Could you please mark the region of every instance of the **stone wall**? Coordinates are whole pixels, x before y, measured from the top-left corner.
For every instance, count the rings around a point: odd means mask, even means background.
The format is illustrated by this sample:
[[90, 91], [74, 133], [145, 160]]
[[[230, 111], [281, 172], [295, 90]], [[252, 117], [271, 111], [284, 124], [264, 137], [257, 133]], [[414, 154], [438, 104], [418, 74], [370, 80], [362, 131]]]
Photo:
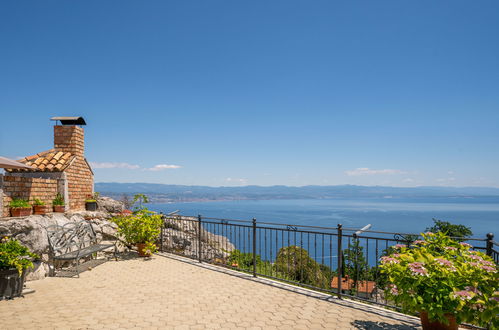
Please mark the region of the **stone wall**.
[[68, 183], [68, 187], [69, 209], [74, 210], [85, 210], [85, 201], [88, 197], [88, 196], [93, 194], [94, 185], [93, 174], [88, 164], [84, 158], [79, 155], [75, 160], [65, 171]]
[[47, 205], [52, 205], [52, 201], [59, 191], [59, 180], [54, 178], [33, 177], [29, 177], [14, 175], [4, 175], [2, 180], [0, 182], [2, 193], [2, 216], [6, 217], [10, 216], [10, 211], [9, 204], [13, 198], [21, 198], [33, 202], [35, 198], [42, 200]]

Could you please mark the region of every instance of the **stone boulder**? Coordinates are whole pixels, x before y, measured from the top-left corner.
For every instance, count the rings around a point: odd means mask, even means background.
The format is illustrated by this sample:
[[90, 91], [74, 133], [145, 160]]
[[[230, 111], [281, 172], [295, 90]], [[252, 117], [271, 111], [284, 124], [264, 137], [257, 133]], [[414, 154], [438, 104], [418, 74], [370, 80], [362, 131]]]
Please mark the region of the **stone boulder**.
[[125, 208], [123, 203], [119, 201], [113, 199], [109, 197], [99, 197], [97, 200], [98, 210], [101, 211], [109, 213], [114, 214], [122, 212]]
[[29, 271], [27, 275], [27, 281], [41, 279], [48, 275], [49, 269], [49, 243], [45, 227], [56, 224], [61, 226], [69, 222], [90, 221], [99, 240], [112, 240], [116, 239], [116, 225], [107, 220], [110, 216], [99, 212], [92, 212], [96, 216], [98, 215], [103, 217], [95, 217], [88, 219], [88, 214], [86, 211], [80, 213], [76, 212], [68, 213], [55, 213], [44, 215], [34, 215], [23, 218], [16, 218], [0, 221], [0, 236], [5, 236], [12, 237], [18, 240], [33, 252], [39, 255], [41, 259], [35, 262], [35, 268]]

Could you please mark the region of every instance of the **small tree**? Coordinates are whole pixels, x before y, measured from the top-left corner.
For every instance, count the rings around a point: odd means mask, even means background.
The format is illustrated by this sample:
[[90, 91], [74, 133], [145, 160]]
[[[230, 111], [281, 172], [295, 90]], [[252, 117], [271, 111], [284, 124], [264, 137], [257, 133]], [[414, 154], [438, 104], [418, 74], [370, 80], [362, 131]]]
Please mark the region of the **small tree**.
[[130, 210], [132, 206], [133, 203], [128, 194], [123, 194], [121, 198], [121, 202], [123, 203], [124, 207], [126, 210]]
[[453, 224], [449, 222], [440, 220], [433, 218], [434, 225], [432, 227], [426, 228], [426, 232], [432, 232], [434, 233], [441, 232], [450, 237], [463, 239], [472, 236], [473, 234], [470, 227], [467, 227], [463, 225], [459, 225]]
[[354, 238], [349, 244], [347, 249], [343, 250], [343, 266], [345, 275], [348, 275], [354, 282], [355, 287], [358, 281], [365, 280], [369, 280], [369, 267], [366, 259], [363, 252], [363, 248], [364, 247], [360, 246], [360, 242], [358, 238]]

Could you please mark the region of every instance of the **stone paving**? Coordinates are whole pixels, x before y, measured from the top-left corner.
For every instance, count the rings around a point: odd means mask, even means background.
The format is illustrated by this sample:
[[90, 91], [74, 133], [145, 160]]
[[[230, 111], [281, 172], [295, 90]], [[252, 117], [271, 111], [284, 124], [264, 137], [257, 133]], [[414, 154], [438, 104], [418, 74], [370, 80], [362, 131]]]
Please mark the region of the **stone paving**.
[[333, 299], [325, 295], [263, 279], [254, 279], [248, 275], [205, 264], [199, 265], [195, 261], [167, 256], [156, 255], [148, 260], [136, 258], [107, 262], [81, 274], [80, 278], [53, 277], [38, 281], [28, 282], [28, 287], [37, 292], [9, 301], [0, 301], [0, 326], [1, 330], [12, 329], [239, 329], [396, 329], [405, 330], [419, 328], [419, 322], [414, 318], [367, 305], [346, 300]]

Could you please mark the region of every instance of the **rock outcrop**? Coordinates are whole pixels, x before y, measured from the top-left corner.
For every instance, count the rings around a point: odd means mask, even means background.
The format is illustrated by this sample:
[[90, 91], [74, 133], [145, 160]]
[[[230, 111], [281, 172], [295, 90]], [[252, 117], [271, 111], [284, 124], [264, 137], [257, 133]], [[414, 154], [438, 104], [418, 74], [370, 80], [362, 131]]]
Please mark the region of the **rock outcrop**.
[[109, 197], [99, 197], [97, 200], [98, 210], [101, 211], [113, 214], [114, 213], [119, 213], [123, 211], [124, 209], [124, 204]]
[[[199, 236], [198, 231], [198, 223], [195, 218], [176, 216], [165, 219], [165, 228], [163, 231], [163, 249], [169, 251], [189, 257], [194, 258], [198, 258], [198, 254], [199, 248], [201, 248], [203, 260], [223, 262], [229, 257], [231, 252], [235, 250], [235, 246], [224, 236], [214, 234], [202, 228]], [[199, 237], [201, 242], [201, 246], [199, 246]]]
[[34, 215], [23, 218], [16, 218], [0, 221], [0, 235], [16, 238], [33, 252], [39, 255], [41, 259], [35, 262], [35, 267], [27, 275], [27, 280], [34, 280], [41, 279], [48, 275], [49, 271], [49, 266], [48, 262], [49, 254], [49, 244], [46, 231], [46, 227], [53, 225], [63, 225], [70, 222], [87, 221], [91, 222], [98, 238], [102, 240], [112, 240], [116, 239], [116, 226], [111, 222], [107, 220], [111, 215], [105, 213], [105, 217], [101, 212], [82, 212], [80, 213], [55, 213], [44, 215]]
[[[27, 275], [27, 280], [35, 280], [43, 278], [49, 274], [49, 245], [46, 228], [51, 225], [63, 225], [70, 222], [89, 221], [92, 225], [98, 240], [117, 240], [116, 224], [109, 220], [123, 209], [123, 203], [104, 197], [98, 199], [99, 211], [84, 211], [61, 213], [55, 213], [44, 215], [34, 215], [23, 218], [13, 218], [0, 221], [0, 237], [7, 236], [15, 238], [41, 257], [41, 260], [35, 262], [35, 266]], [[211, 261], [226, 260], [235, 247], [226, 237], [214, 234], [202, 228], [199, 235], [198, 230], [198, 223], [194, 218], [171, 217], [165, 220], [162, 243], [163, 251], [179, 253], [192, 258], [197, 258], [199, 249], [199, 236], [201, 240], [202, 259]], [[122, 244], [120, 250], [125, 249]]]

